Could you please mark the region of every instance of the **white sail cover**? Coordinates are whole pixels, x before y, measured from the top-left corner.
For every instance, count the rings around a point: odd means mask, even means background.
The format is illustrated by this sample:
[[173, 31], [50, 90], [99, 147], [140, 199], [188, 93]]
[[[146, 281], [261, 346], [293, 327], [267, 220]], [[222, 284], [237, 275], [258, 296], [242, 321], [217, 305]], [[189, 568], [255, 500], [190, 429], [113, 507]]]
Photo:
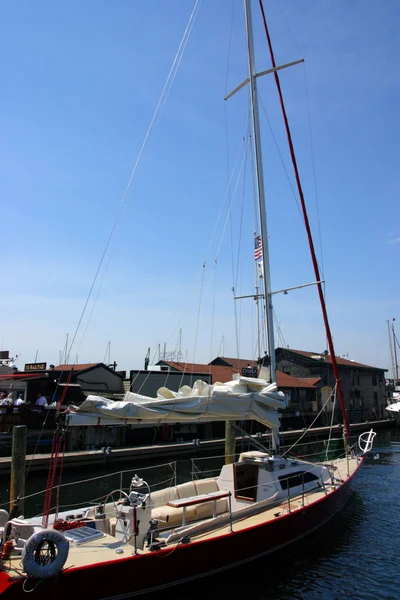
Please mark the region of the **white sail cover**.
[[261, 379], [241, 377], [228, 383], [210, 385], [200, 380], [196, 381], [193, 387], [183, 386], [177, 393], [165, 388], [159, 388], [156, 399], [129, 392], [126, 393], [123, 401], [115, 401], [90, 394], [79, 408], [70, 407], [68, 417], [68, 425], [94, 425], [127, 424], [154, 425], [165, 423], [188, 422], [196, 423], [200, 422], [253, 419], [273, 429], [279, 428], [279, 416], [276, 409], [286, 408], [285, 394], [277, 391], [277, 386]]

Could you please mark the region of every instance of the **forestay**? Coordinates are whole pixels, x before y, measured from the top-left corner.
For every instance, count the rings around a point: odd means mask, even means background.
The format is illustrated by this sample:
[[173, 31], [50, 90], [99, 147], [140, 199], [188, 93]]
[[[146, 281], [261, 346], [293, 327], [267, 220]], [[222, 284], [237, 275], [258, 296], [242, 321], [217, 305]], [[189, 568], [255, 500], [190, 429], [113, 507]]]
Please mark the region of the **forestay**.
[[278, 391], [275, 383], [271, 384], [262, 379], [241, 377], [229, 382], [210, 385], [200, 380], [194, 383], [193, 388], [184, 385], [177, 393], [163, 387], [158, 390], [157, 399], [129, 392], [126, 393], [123, 401], [115, 401], [90, 394], [80, 407], [70, 407], [68, 417], [68, 425], [99, 425], [123, 423], [128, 424], [154, 424], [180, 422], [199, 422], [253, 419], [273, 429], [280, 427], [277, 409], [285, 408], [286, 404], [284, 393]]

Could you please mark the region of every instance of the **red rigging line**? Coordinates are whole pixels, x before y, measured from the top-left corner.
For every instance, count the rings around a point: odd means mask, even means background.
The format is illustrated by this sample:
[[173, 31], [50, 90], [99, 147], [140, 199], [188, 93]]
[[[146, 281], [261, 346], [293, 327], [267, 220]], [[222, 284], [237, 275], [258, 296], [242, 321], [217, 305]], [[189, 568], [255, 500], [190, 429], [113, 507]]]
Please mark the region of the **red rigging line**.
[[[343, 420], [346, 438], [350, 439], [349, 427], [344, 403], [343, 394], [334, 349], [322, 287], [320, 274], [310, 226], [301, 183], [289, 124], [284, 103], [278, 72], [274, 70], [274, 76], [279, 96], [292, 162], [304, 220], [316, 279], [318, 291], [329, 349], [331, 357], [332, 365], [337, 387], [340, 405], [343, 416]], [[266, 20], [263, 4], [262, 0], [259, 0], [260, 7], [272, 63], [272, 67], [275, 68], [276, 64]]]
[[[57, 488], [56, 505], [56, 517], [57, 519], [59, 504], [59, 495], [64, 458], [66, 443], [65, 436], [58, 426], [54, 433], [53, 437], [50, 461], [43, 510], [42, 522], [44, 527], [47, 527], [50, 513], [52, 496], [56, 472], [62, 443], [63, 443], [62, 457], [61, 461], [59, 477]], [[57, 412], [59, 412], [65, 398], [73, 372], [73, 366], [68, 374], [67, 380], [57, 407]]]

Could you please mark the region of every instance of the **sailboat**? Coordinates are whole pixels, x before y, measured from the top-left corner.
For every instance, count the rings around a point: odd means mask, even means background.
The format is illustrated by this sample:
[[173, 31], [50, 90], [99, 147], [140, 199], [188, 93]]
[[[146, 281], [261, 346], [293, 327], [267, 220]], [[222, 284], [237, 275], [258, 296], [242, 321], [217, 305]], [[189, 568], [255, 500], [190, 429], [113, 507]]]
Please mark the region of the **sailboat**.
[[[55, 441], [43, 518], [25, 519], [2, 513], [2, 533], [0, 593], [5, 600], [23, 598], [28, 591], [32, 598], [55, 597], [59, 600], [69, 599], [78, 593], [89, 599], [121, 599], [140, 595], [211, 575], [272, 553], [310, 534], [326, 524], [343, 508], [350, 496], [357, 475], [363, 463], [363, 455], [372, 448], [373, 430], [359, 437], [359, 448], [351, 447], [343, 403], [345, 452], [343, 457], [325, 463], [314, 463], [279, 455], [279, 410], [285, 406], [285, 396], [277, 390], [268, 248], [257, 99], [257, 76], [255, 72], [252, 27], [251, 0], [245, 0], [249, 74], [246, 83], [250, 85], [257, 173], [264, 273], [263, 303], [266, 309], [270, 363], [266, 379], [240, 376], [229, 383], [209, 385], [200, 381], [175, 393], [163, 387], [155, 399], [127, 392], [123, 401], [116, 402], [90, 395], [81, 406], [66, 415], [67, 425], [147, 424], [254, 419], [270, 427], [272, 436], [272, 449], [241, 452], [238, 461], [223, 466], [218, 476], [196, 479], [154, 491], [142, 477], [133, 477], [129, 489], [111, 490], [97, 506], [87, 505], [65, 512], [50, 513], [51, 493], [56, 463], [53, 459], [61, 449], [62, 433]], [[333, 347], [329, 331], [331, 354], [334, 363]], [[280, 69], [273, 64], [272, 73]]]
[[395, 333], [394, 326], [394, 318], [390, 328], [389, 321], [388, 322], [389, 343], [392, 360], [393, 370], [393, 389], [392, 402], [385, 408], [390, 412], [394, 419], [396, 425], [400, 425], [400, 386], [398, 369], [397, 354], [397, 349], [398, 341]]

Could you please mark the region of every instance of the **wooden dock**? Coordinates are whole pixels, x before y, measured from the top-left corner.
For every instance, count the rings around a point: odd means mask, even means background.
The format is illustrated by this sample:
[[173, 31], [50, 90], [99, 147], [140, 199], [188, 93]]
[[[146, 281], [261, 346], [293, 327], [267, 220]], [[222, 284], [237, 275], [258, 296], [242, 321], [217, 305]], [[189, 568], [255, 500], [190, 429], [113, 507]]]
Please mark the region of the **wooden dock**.
[[[64, 453], [64, 468], [91, 466], [101, 466], [112, 463], [116, 465], [120, 462], [159, 458], [163, 460], [171, 457], [192, 456], [199, 453], [211, 455], [217, 451], [223, 451], [225, 442], [224, 438], [207, 440], [195, 440], [191, 442], [169, 443], [118, 448], [111, 448], [108, 453], [101, 450], [89, 450]], [[379, 429], [393, 426], [393, 420], [388, 419], [384, 420], [359, 423], [350, 425], [352, 437], [372, 428]], [[30, 470], [40, 471], [47, 470], [51, 454], [39, 454], [26, 456], [26, 466], [30, 465]], [[282, 445], [286, 445], [297, 440], [306, 430], [284, 431], [280, 433]], [[321, 427], [308, 430], [305, 439], [309, 441], [309, 437], [325, 439], [329, 433], [331, 427]], [[11, 457], [0, 457], [0, 476], [9, 474], [11, 469]], [[332, 428], [334, 437], [341, 436], [342, 425], [336, 425]], [[251, 436], [262, 443], [268, 443], [269, 434], [264, 434], [260, 437]], [[242, 441], [242, 437], [238, 436], [236, 441]]]

